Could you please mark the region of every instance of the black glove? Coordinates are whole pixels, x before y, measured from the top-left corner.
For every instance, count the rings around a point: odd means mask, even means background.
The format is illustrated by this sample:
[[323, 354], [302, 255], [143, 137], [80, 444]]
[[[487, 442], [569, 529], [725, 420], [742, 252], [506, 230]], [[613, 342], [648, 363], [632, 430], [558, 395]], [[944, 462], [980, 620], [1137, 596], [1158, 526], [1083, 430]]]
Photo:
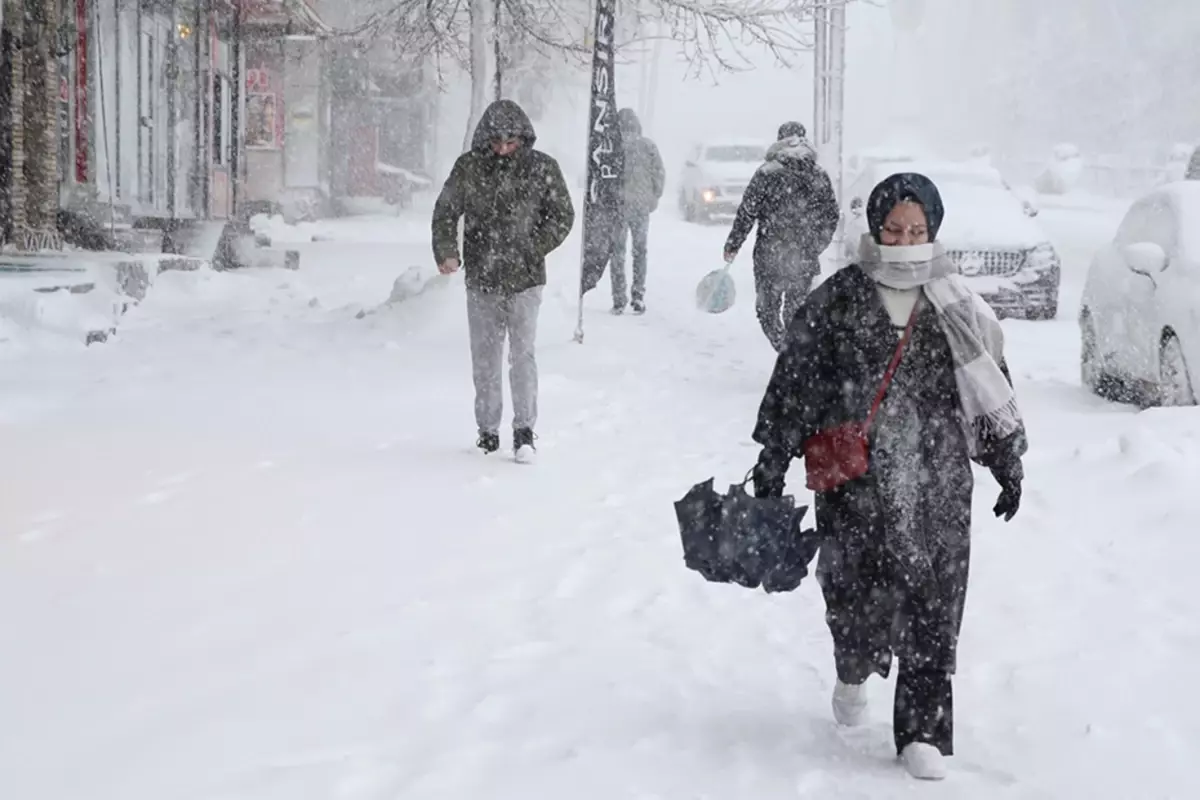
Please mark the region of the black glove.
[[1020, 506], [1022, 490], [1021, 479], [1010, 475], [997, 475], [997, 479], [1001, 486], [1001, 492], [993, 510], [997, 518], [1003, 517], [1006, 522], [1010, 521], [1016, 514]]
[[790, 459], [786, 456], [771, 452], [764, 448], [752, 473], [752, 480], [754, 487], [754, 493], [756, 498], [782, 497], [785, 487], [786, 474]]

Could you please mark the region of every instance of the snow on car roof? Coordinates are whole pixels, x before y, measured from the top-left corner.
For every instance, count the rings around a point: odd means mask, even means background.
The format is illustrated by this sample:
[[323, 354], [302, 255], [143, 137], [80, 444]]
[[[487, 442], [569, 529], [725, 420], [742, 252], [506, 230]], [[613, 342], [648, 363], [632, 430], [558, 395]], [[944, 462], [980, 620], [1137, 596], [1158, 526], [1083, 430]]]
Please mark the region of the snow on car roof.
[[946, 217], [939, 237], [950, 249], [1001, 249], [1034, 247], [1046, 238], [1038, 223], [1025, 215], [1019, 199], [1007, 189], [1000, 171], [985, 163], [923, 160], [870, 163], [855, 181], [856, 186], [865, 196], [875, 184], [892, 174], [902, 172], [914, 172], [926, 175], [937, 185], [946, 207]]
[[966, 162], [918, 160], [874, 162], [867, 167], [881, 180], [894, 173], [911, 172], [925, 175], [937, 184], [949, 182], [1004, 188], [1004, 180], [999, 170], [989, 165], [976, 162]]
[[1160, 191], [1168, 195], [1183, 209], [1193, 212], [1200, 210], [1200, 181], [1194, 180], [1182, 180], [1161, 186]]
[[710, 140], [700, 143], [700, 148], [705, 151], [715, 148], [725, 148], [729, 147], [738, 148], [751, 148], [765, 152], [772, 142], [761, 140], [736, 138]]

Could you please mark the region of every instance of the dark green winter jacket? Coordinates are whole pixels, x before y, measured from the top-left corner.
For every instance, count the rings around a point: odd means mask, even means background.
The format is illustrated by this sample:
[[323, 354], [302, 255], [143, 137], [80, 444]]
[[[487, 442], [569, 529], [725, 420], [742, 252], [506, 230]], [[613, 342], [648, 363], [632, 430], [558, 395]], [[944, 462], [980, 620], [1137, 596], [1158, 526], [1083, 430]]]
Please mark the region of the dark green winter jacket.
[[[558, 162], [548, 155], [532, 148], [537, 138], [530, 119], [516, 103], [500, 99], [486, 109], [474, 133], [471, 150], [459, 157], [435, 204], [432, 222], [433, 255], [439, 264], [449, 257], [461, 259], [467, 288], [490, 293], [515, 294], [546, 283], [545, 257], [563, 243], [574, 223], [574, 208]], [[518, 137], [522, 143], [518, 150], [507, 156], [496, 155], [490, 146], [496, 138]], [[458, 247], [459, 219], [463, 219], [462, 254]]]

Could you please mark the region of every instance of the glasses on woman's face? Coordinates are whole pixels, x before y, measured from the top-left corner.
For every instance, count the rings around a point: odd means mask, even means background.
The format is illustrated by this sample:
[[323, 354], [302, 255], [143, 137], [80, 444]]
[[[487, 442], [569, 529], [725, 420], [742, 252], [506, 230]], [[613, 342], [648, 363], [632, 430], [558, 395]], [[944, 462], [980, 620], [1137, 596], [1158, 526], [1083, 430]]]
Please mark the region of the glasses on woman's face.
[[881, 238], [884, 244], [894, 245], [911, 244], [922, 244], [928, 242], [928, 229], [926, 225], [917, 225], [903, 226], [893, 223], [888, 223], [883, 226]]

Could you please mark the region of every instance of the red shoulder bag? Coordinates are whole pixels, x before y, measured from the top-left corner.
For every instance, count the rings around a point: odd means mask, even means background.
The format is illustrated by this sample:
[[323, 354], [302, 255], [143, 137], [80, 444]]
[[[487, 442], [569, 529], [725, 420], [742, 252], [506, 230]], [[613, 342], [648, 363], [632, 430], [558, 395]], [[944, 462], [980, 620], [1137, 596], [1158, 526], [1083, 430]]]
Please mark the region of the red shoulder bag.
[[902, 335], [876, 394], [865, 422], [849, 422], [814, 435], [804, 442], [804, 455], [808, 488], [816, 492], [828, 492], [866, 474], [869, 467], [869, 433], [874, 420], [901, 360], [913, 329], [922, 298], [918, 297]]

